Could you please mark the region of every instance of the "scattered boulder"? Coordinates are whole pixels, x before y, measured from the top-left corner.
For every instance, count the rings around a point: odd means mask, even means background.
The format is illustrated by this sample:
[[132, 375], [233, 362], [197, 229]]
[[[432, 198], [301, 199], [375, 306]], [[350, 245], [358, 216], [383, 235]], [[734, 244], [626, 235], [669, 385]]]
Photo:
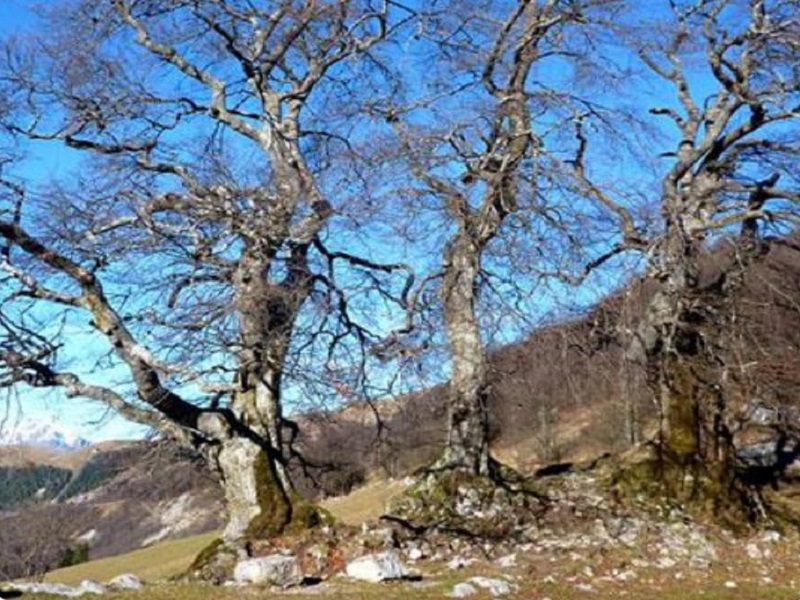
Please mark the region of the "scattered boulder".
[[141, 580], [136, 575], [128, 573], [117, 575], [107, 583], [108, 587], [117, 590], [140, 590], [143, 586]]
[[18, 591], [29, 594], [43, 594], [66, 597], [77, 597], [82, 595], [87, 592], [78, 588], [69, 586], [64, 584], [51, 583], [27, 582], [13, 583], [13, 588]]
[[745, 546], [745, 551], [747, 555], [750, 559], [756, 560], [760, 560], [764, 558], [764, 554], [761, 550], [755, 543], [750, 543]]
[[749, 425], [733, 435], [733, 443], [735, 451], [735, 455], [739, 462], [748, 467], [775, 468], [779, 463], [785, 441], [785, 436], [779, 429], [768, 426], [755, 424]]
[[457, 556], [448, 562], [448, 568], [452, 570], [458, 570], [466, 567], [476, 562], [476, 559], [461, 556]]
[[464, 598], [475, 595], [478, 593], [477, 589], [469, 583], [460, 583], [455, 585], [452, 592], [450, 596], [454, 598]]
[[796, 436], [791, 434], [793, 428], [786, 425], [797, 421], [797, 415], [788, 409], [770, 406], [759, 400], [753, 400], [744, 409], [733, 426], [733, 444], [736, 458], [741, 465], [747, 468], [765, 469], [786, 469], [790, 471], [797, 471], [792, 461], [798, 454], [798, 441]]
[[78, 587], [78, 589], [83, 593], [99, 595], [105, 594], [108, 590], [106, 586], [96, 581], [87, 579], [82, 581]]
[[477, 576], [470, 579], [469, 582], [481, 588], [488, 590], [491, 596], [496, 597], [501, 597], [510, 594], [512, 591], [512, 587], [510, 583], [504, 580]]
[[234, 582], [241, 584], [269, 585], [281, 587], [288, 587], [301, 584], [303, 580], [303, 575], [298, 561], [295, 556], [273, 555], [269, 556], [248, 559], [238, 562], [234, 570]]
[[510, 554], [497, 559], [495, 562], [499, 567], [504, 568], [511, 568], [516, 566], [517, 562], [517, 554]]
[[345, 571], [346, 575], [354, 579], [376, 583], [382, 581], [405, 578], [408, 573], [406, 569], [395, 552], [390, 551], [364, 556], [354, 560], [347, 564]]

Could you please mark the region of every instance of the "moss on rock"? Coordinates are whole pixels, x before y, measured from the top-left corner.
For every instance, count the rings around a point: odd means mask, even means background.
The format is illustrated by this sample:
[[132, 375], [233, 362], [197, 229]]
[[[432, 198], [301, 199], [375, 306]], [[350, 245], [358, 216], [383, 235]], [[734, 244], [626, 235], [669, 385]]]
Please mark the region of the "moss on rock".
[[226, 546], [221, 537], [214, 540], [199, 553], [185, 574], [184, 578], [200, 580], [216, 583], [221, 583], [231, 577], [237, 560], [235, 550]]
[[534, 481], [526, 478], [508, 467], [497, 465], [493, 470], [493, 477], [476, 475], [457, 469], [431, 470], [390, 504], [385, 519], [400, 523], [415, 533], [436, 532], [466, 537], [493, 540], [505, 539], [523, 531], [534, 524], [543, 511], [546, 501]]
[[667, 515], [676, 507], [699, 518], [710, 520], [736, 531], [742, 531], [758, 520], [756, 509], [758, 491], [749, 487], [738, 479], [735, 469], [725, 463], [708, 464], [698, 460], [689, 460], [666, 451], [653, 441], [639, 445], [630, 451], [607, 462], [600, 471], [601, 486], [617, 502], [623, 504], [637, 504]]

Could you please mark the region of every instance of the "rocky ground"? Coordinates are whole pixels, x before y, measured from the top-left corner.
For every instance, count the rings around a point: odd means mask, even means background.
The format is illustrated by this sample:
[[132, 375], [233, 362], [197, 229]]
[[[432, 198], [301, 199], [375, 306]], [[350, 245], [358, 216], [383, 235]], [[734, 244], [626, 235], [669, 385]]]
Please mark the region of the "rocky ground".
[[[144, 592], [126, 591], [88, 581], [74, 588], [26, 588], [25, 592], [47, 592], [65, 595], [104, 593], [140, 598], [188, 599], [242, 597], [338, 597], [395, 599], [406, 598], [476, 598], [505, 597], [513, 599], [606, 598], [800, 598], [800, 539], [769, 528], [737, 535], [720, 527], [700, 523], [679, 510], [653, 509], [645, 501], [624, 508], [610, 503], [599, 481], [590, 471], [563, 475], [547, 490], [552, 504], [533, 524], [522, 519], [525, 528], [504, 539], [471, 539], [429, 531], [414, 533], [392, 521], [368, 524], [359, 529], [338, 528], [319, 531], [301, 544], [278, 540], [259, 549], [261, 556], [238, 563], [233, 578], [219, 586], [170, 584], [146, 585]], [[455, 501], [460, 510], [494, 517], [492, 511], [503, 511], [503, 505], [485, 506], [467, 489]]]

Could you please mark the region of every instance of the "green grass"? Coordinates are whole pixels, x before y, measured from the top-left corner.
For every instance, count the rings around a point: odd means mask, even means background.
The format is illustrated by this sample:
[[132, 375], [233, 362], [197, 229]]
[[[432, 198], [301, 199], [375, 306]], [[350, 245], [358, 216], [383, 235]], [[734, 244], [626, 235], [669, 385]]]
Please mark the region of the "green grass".
[[400, 481], [375, 481], [364, 486], [343, 497], [330, 498], [322, 502], [322, 506], [332, 513], [336, 519], [348, 525], [359, 526], [364, 522], [377, 520], [385, 511], [386, 506], [390, 499], [402, 492], [404, 487]]
[[123, 555], [105, 558], [62, 569], [53, 571], [46, 576], [45, 581], [75, 584], [86, 578], [103, 582], [123, 573], [133, 573], [145, 581], [158, 581], [179, 574], [187, 569], [198, 552], [218, 536], [218, 531], [161, 543], [145, 548], [139, 549]]
[[[294, 589], [289, 592], [273, 591], [257, 587], [229, 588], [198, 584], [167, 584], [149, 587], [142, 591], [117, 593], [110, 597], [114, 600], [234, 600], [245, 598], [272, 600], [291, 598], [298, 600], [309, 600], [323, 598], [359, 600], [439, 600], [448, 597], [454, 583], [468, 579], [465, 575], [455, 579], [451, 576], [447, 581], [425, 581], [414, 584], [408, 582], [376, 584], [359, 583], [336, 578], [330, 582], [304, 590]], [[700, 586], [684, 581], [675, 583], [674, 588], [649, 590], [639, 586], [622, 586], [586, 593], [567, 586], [555, 585], [543, 586], [532, 581], [527, 583], [521, 582], [521, 591], [504, 597], [508, 600], [527, 600], [549, 598], [553, 600], [723, 600], [797, 600], [800, 596], [797, 591], [786, 588], [768, 588], [764, 586], [745, 586], [732, 590], [709, 584]], [[487, 600], [492, 597], [483, 590], [471, 598], [478, 600]]]

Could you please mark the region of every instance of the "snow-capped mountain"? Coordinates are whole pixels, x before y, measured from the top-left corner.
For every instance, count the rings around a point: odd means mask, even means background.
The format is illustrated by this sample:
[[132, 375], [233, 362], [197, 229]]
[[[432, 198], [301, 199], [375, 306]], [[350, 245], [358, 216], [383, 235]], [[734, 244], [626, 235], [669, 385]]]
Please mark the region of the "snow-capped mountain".
[[71, 450], [88, 446], [92, 443], [73, 432], [53, 421], [29, 419], [16, 423], [0, 423], [0, 445], [19, 445], [43, 447], [59, 450]]

